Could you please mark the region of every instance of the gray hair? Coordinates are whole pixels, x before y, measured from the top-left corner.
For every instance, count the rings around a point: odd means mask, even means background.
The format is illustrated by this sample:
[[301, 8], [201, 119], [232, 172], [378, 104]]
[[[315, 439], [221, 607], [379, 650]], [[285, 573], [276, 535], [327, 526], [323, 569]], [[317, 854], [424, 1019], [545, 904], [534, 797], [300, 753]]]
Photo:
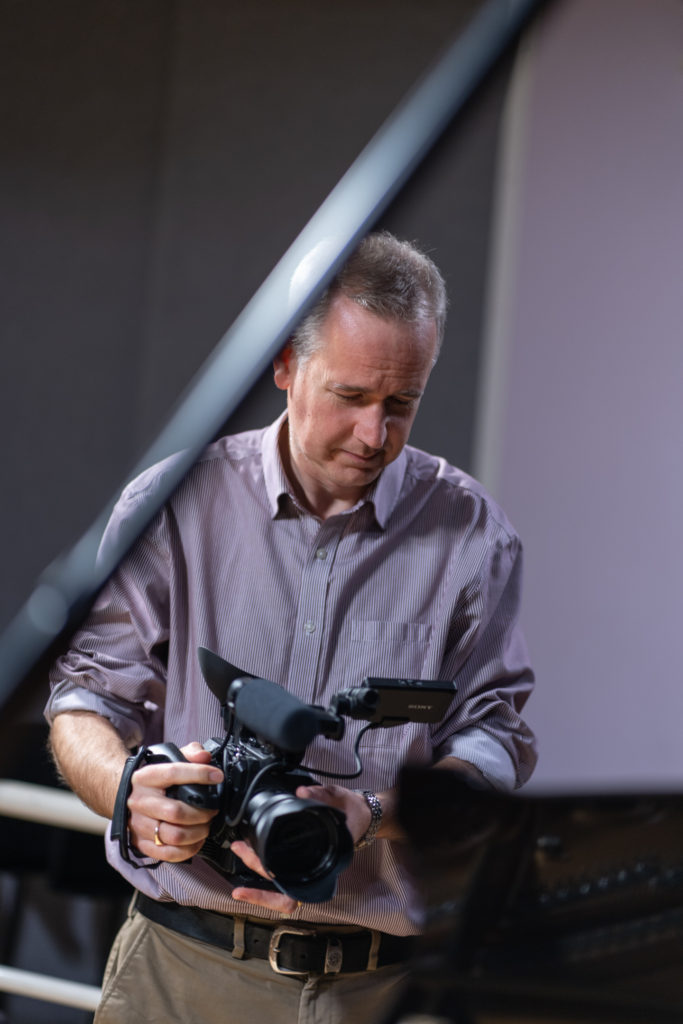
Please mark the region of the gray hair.
[[445, 327], [447, 300], [445, 284], [441, 274], [433, 261], [412, 243], [400, 240], [386, 230], [367, 235], [355, 250], [293, 334], [291, 342], [299, 364], [303, 365], [320, 346], [320, 332], [334, 298], [341, 294], [379, 317], [410, 323], [434, 321], [437, 329], [435, 361], [441, 346]]

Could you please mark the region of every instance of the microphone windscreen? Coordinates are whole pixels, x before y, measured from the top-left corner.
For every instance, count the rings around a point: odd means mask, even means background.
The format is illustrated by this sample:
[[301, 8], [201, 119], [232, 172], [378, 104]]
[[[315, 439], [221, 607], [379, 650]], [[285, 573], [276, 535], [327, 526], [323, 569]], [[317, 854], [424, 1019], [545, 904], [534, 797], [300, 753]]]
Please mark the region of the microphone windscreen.
[[303, 703], [276, 683], [263, 679], [250, 679], [243, 684], [235, 699], [235, 713], [237, 718], [257, 736], [290, 753], [302, 753], [318, 732], [318, 717], [314, 709]]

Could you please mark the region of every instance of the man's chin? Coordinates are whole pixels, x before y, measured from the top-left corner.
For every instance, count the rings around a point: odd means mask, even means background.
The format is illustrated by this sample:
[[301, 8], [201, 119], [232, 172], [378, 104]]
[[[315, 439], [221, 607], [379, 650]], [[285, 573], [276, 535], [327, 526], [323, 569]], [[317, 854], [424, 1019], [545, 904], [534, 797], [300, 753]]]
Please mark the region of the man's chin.
[[377, 480], [381, 472], [382, 467], [364, 470], [356, 470], [337, 473], [331, 480], [332, 489], [340, 496], [344, 494], [348, 499], [359, 500], [363, 495]]
[[351, 452], [343, 451], [338, 458], [338, 465], [348, 472], [368, 473], [378, 475], [384, 467], [386, 463], [386, 457], [384, 453], [377, 454], [370, 457], [364, 457]]
[[384, 459], [374, 459], [363, 462], [354, 461], [352, 462], [347, 461], [339, 465], [339, 476], [345, 478], [350, 481], [355, 480], [366, 483], [374, 481], [380, 474], [384, 466]]

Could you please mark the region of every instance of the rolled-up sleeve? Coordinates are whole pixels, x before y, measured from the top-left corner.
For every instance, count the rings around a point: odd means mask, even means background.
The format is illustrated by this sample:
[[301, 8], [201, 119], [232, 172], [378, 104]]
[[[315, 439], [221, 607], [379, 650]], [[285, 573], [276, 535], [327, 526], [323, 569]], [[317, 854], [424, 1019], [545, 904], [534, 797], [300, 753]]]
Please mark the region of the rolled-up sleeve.
[[[85, 711], [97, 713], [109, 719], [128, 747], [158, 739], [165, 698], [166, 670], [161, 652], [168, 639], [168, 567], [165, 540], [165, 515], [163, 511], [129, 553], [98, 596], [86, 621], [70, 640], [69, 648], [54, 664], [50, 673], [51, 692], [44, 714], [49, 722], [62, 712]], [[139, 499], [138, 492], [124, 493], [113, 514], [102, 542], [102, 552], [113, 542], [132, 504]]]
[[522, 547], [518, 537], [501, 538], [490, 548], [490, 557], [482, 568], [481, 584], [471, 590], [471, 598], [460, 607], [458, 617], [469, 625], [456, 648], [447, 654], [444, 664], [444, 675], [455, 679], [458, 694], [453, 711], [437, 729], [434, 738], [437, 758], [453, 756], [473, 763], [496, 788], [507, 789], [522, 785], [530, 777], [537, 760], [535, 737], [521, 717], [521, 712], [533, 687], [534, 679], [523, 634], [519, 622], [522, 569]]

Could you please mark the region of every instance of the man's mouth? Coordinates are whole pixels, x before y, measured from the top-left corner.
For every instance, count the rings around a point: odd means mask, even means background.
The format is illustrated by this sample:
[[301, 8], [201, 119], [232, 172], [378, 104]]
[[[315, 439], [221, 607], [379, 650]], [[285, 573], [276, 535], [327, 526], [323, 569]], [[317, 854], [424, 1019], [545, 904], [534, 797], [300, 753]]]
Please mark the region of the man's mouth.
[[375, 452], [371, 452], [367, 454], [363, 454], [344, 449], [342, 449], [343, 453], [354, 461], [361, 465], [372, 465], [383, 460], [385, 451], [381, 450]]

